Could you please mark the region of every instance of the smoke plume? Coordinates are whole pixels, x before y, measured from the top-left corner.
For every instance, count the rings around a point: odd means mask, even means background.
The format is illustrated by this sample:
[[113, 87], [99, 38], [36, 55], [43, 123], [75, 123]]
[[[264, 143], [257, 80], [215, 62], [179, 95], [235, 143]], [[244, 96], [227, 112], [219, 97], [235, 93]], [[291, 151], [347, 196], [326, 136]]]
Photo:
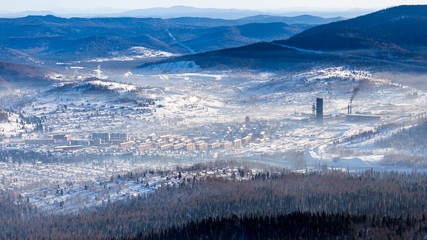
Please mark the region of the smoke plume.
[[353, 89], [353, 91], [350, 101], [350, 105], [352, 102], [361, 90], [367, 88], [368, 86], [369, 81], [367, 80], [361, 80], [359, 84]]

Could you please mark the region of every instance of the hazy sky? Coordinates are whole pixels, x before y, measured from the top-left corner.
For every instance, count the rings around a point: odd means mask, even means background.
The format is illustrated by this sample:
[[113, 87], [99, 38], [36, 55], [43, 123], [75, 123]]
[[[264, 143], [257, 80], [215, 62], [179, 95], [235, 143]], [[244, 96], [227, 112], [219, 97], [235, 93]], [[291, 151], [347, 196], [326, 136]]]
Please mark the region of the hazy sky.
[[30, 11], [63, 9], [94, 9], [111, 8], [124, 10], [129, 9], [137, 9], [159, 7], [167, 7], [181, 5], [198, 7], [203, 8], [228, 8], [251, 9], [269, 10], [280, 9], [291, 9], [304, 8], [321, 10], [332, 9], [371, 8], [375, 9], [404, 4], [427, 4], [427, 0], [414, 0], [410, 1], [398, 0], [311, 0], [0, 0], [0, 11], [14, 11], [12, 12], [32, 10]]

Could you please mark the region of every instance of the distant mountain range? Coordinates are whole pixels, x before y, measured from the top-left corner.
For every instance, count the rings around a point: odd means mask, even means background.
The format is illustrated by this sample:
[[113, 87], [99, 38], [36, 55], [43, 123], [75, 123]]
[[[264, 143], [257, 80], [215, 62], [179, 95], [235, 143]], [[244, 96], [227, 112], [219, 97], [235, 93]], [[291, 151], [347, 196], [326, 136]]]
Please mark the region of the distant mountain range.
[[124, 54], [130, 54], [132, 49], [139, 53], [143, 52], [145, 56], [162, 57], [170, 56], [170, 53], [180, 55], [157, 62], [147, 63], [141, 67], [150, 67], [161, 64], [171, 67], [177, 62], [176, 66], [230, 69], [257, 69], [261, 68], [278, 69], [297, 67], [304, 65], [315, 66], [321, 64], [342, 64], [374, 66], [387, 64], [414, 67], [427, 67], [427, 5], [394, 7], [347, 20], [340, 18], [323, 18], [305, 15], [294, 17], [287, 17], [260, 15], [231, 20], [221, 19], [183, 17], [167, 19], [153, 18], [61, 18], [53, 16], [31, 16], [13, 19], [0, 19], [0, 61], [8, 61], [16, 63], [38, 64], [44, 61], [52, 62], [88, 60], [113, 57], [118, 58]]
[[159, 8], [141, 9], [126, 11], [118, 14], [115, 16], [122, 17], [140, 17], [144, 18], [148, 17], [163, 18], [190, 17], [206, 17], [210, 18], [233, 19], [242, 18], [250, 16], [262, 14], [262, 11], [247, 10], [235, 9], [226, 9], [204, 8], [198, 8], [186, 6], [175, 6], [168, 8]]
[[179, 54], [184, 54], [201, 52], [241, 46], [257, 42], [286, 39], [315, 25], [340, 20], [342, 18], [323, 18], [312, 16], [280, 17], [260, 15], [242, 19], [232, 20], [201, 18], [177, 18], [171, 19], [145, 18], [61, 18], [49, 15], [47, 16], [31, 16], [13, 19], [0, 19], [0, 52], [5, 53], [0, 56], [0, 60], [24, 63], [30, 63], [46, 61], [65, 61], [117, 56], [122, 52], [137, 46]]
[[172, 18], [167, 20], [178, 24], [208, 27], [228, 26], [232, 26], [248, 24], [253, 23], [279, 23], [279, 22], [288, 24], [309, 25], [317, 25], [329, 23], [346, 19], [342, 17], [325, 18], [309, 15], [301, 15], [293, 17], [276, 16], [266, 15], [256, 15], [254, 16], [231, 20], [210, 18], [205, 18], [201, 17], [197, 18], [193, 17], [188, 17]]
[[[264, 68], [277, 69], [305, 64], [315, 65], [320, 64], [350, 64], [372, 66], [386, 64], [397, 64], [401, 66], [427, 66], [427, 5], [417, 6], [400, 6], [387, 9], [352, 19], [335, 22], [311, 28], [286, 40], [259, 43], [246, 46], [180, 57], [173, 61], [193, 61], [202, 68]], [[151, 66], [151, 63], [144, 66]]]
[[69, 18], [74, 17], [92, 18], [97, 17], [126, 17], [149, 18], [161, 18], [165, 19], [172, 18], [189, 17], [206, 18], [229, 19], [233, 19], [244, 18], [259, 15], [289, 16], [310, 15], [320, 16], [327, 18], [339, 16], [349, 18], [359, 16], [374, 11], [371, 9], [351, 9], [339, 11], [314, 11], [307, 9], [294, 10], [288, 9], [278, 9], [266, 11], [256, 10], [228, 9], [202, 8], [198, 8], [186, 6], [172, 6], [174, 7], [160, 8], [136, 9], [127, 11], [118, 9], [85, 9], [79, 10], [61, 9], [57, 9], [49, 11], [36, 11], [14, 12], [0, 12], [0, 17], [9, 18], [25, 17], [29, 15], [52, 15]]

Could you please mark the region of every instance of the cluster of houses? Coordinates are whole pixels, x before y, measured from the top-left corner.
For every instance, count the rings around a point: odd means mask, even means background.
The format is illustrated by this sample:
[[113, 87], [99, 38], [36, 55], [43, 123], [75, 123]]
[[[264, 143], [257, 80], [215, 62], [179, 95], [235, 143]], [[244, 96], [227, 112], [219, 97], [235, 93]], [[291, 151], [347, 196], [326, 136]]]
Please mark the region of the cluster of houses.
[[202, 131], [189, 132], [190, 136], [170, 134], [166, 132], [162, 134], [152, 134], [148, 136], [129, 136], [128, 133], [100, 132], [85, 133], [81, 135], [83, 139], [73, 139], [69, 133], [53, 134], [41, 139], [25, 139], [25, 144], [50, 151], [54, 150], [54, 152], [61, 153], [69, 153], [82, 151], [96, 153], [96, 152], [113, 153], [119, 153], [125, 151], [132, 152], [138, 154], [149, 151], [185, 151], [217, 149], [223, 149], [227, 150], [240, 147], [253, 142], [263, 142], [269, 140], [266, 131], [260, 130], [264, 128], [250, 123], [246, 118], [246, 122], [243, 126], [239, 125], [225, 128], [221, 131], [210, 131], [203, 134]]
[[151, 149], [163, 151], [170, 150], [170, 151], [179, 150], [183, 151], [217, 149], [231, 149], [235, 147], [240, 147], [255, 140], [261, 141], [268, 137], [264, 130], [256, 135], [260, 138], [255, 139], [253, 133], [248, 133], [243, 137], [234, 139], [230, 141], [206, 138], [191, 138], [186, 136], [182, 136], [170, 134], [159, 136], [155, 134], [152, 134], [147, 137], [142, 139], [138, 139], [131, 137], [126, 133], [119, 133], [97, 132], [91, 134], [89, 139], [72, 139], [71, 134], [52, 134], [46, 139], [26, 139], [24, 144], [39, 146], [52, 146], [55, 152], [64, 152], [77, 151], [86, 148], [109, 148], [130, 149], [141, 152], [151, 150]]
[[127, 137], [120, 140], [109, 140], [108, 137], [103, 137], [108, 135], [108, 133], [93, 133], [92, 136], [92, 141], [94, 141], [100, 146], [108, 144], [115, 142], [117, 146], [124, 149], [131, 148], [135, 148], [139, 151], [143, 151], [151, 149], [155, 149], [163, 151], [166, 150], [189, 150], [187, 151], [196, 150], [219, 149], [230, 149], [234, 147], [239, 147], [244, 144], [248, 144], [253, 138], [253, 134], [249, 133], [248, 135], [243, 138], [232, 141], [222, 141], [216, 140], [209, 142], [205, 140], [195, 139], [190, 138], [186, 136], [173, 135], [171, 134], [166, 135], [158, 136], [154, 134], [149, 135], [146, 139], [130, 139]]
[[185, 136], [168, 135], [158, 136], [154, 134], [150, 135], [148, 139], [147, 139], [137, 146], [138, 150], [144, 150], [154, 148], [161, 150], [196, 150], [217, 149], [221, 148], [226, 149], [242, 146], [242, 143], [249, 143], [252, 138], [253, 134], [251, 133], [244, 138], [246, 140], [237, 139], [232, 142], [226, 141], [221, 141], [215, 140], [209, 143], [204, 140], [194, 140]]

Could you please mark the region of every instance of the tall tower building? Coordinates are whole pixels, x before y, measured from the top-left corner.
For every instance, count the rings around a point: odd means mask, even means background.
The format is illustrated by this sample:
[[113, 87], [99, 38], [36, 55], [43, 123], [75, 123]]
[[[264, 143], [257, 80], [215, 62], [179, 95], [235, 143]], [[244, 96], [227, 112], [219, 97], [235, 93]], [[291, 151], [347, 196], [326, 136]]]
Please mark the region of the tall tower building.
[[316, 101], [316, 118], [318, 121], [322, 121], [323, 123], [323, 98], [317, 98]]

